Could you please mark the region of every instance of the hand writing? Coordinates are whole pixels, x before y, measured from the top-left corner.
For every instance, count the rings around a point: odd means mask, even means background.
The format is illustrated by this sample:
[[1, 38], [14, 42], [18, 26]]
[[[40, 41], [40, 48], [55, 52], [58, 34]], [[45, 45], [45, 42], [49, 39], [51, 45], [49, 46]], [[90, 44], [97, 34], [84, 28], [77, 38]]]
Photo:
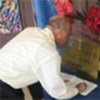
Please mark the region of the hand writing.
[[80, 84], [76, 85], [76, 87], [79, 91], [79, 93], [83, 92], [87, 89], [87, 85], [84, 81], [83, 83], [78, 83]]

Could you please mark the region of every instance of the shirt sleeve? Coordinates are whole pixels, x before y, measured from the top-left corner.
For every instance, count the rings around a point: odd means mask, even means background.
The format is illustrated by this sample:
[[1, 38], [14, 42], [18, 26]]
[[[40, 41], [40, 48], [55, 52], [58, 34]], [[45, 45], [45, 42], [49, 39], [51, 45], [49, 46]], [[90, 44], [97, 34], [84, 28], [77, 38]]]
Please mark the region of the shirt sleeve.
[[38, 67], [35, 72], [36, 75], [38, 79], [42, 85], [45, 90], [54, 98], [59, 99], [68, 99], [73, 97], [78, 94], [78, 90], [76, 88], [72, 88], [67, 86], [66, 85], [60, 75], [60, 73], [61, 59], [59, 55], [54, 49], [53, 53], [52, 50], [48, 49], [50, 50], [42, 50], [42, 57], [38, 57], [39, 56], [41, 55], [37, 55], [37, 58]]

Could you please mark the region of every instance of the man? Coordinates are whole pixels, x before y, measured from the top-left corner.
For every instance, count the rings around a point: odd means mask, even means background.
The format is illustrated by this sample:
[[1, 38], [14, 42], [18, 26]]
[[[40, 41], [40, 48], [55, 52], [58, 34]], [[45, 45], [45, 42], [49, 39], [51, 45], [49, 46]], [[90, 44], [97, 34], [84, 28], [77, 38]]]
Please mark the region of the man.
[[[71, 25], [68, 17], [62, 16], [53, 16], [49, 21], [46, 27], [47, 28], [41, 29], [36, 27], [32, 28], [34, 27], [27, 28], [14, 38], [1, 49], [0, 54], [0, 81], [1, 79], [0, 86], [1, 95], [0, 99], [2, 100], [7, 97], [7, 99], [18, 100], [22, 100], [24, 98], [19, 99], [21, 96], [17, 89], [19, 89], [26, 86], [37, 83], [39, 81], [44, 89], [54, 98], [59, 99], [68, 99], [73, 97], [79, 93], [84, 91], [85, 89], [86, 91], [87, 86], [85, 83], [81, 83], [79, 84], [74, 88], [66, 86], [63, 80], [60, 76], [60, 72], [61, 58], [58, 52], [57, 51], [57, 46], [59, 47], [63, 46], [66, 42], [71, 29]], [[10, 94], [8, 93], [13, 92], [15, 96], [16, 98], [14, 99]], [[8, 87], [13, 89], [13, 91], [10, 89], [8, 89]], [[17, 98], [16, 96], [18, 95], [18, 99], [16, 99]]]

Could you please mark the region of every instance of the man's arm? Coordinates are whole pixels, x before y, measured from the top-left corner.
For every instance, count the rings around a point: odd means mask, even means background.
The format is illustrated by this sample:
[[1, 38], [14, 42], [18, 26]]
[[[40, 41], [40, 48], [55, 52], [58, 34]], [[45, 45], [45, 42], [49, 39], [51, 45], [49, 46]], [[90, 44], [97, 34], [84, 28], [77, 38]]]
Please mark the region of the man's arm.
[[[78, 90], [75, 86], [75, 88], [69, 87], [67, 87], [60, 75], [60, 70], [61, 60], [58, 54], [53, 52], [51, 53], [49, 52], [48, 54], [47, 51], [45, 51], [45, 55], [47, 56], [42, 55], [44, 56], [43, 58], [41, 57], [39, 58], [37, 57], [38, 68], [36, 69], [35, 73], [38, 79], [42, 85], [45, 90], [53, 97], [57, 99], [68, 99], [73, 97], [78, 94]], [[43, 50], [42, 53], [43, 55]]]

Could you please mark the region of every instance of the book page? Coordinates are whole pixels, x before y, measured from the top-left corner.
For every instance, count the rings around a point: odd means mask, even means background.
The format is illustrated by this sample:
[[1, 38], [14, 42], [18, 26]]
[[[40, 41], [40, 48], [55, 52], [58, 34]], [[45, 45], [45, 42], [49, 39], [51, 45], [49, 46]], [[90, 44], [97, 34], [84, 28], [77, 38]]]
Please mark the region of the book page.
[[91, 92], [96, 88], [97, 88], [97, 84], [96, 84], [92, 82], [86, 81], [88, 80], [84, 80], [80, 78], [79, 78], [76, 76], [64, 73], [61, 73], [62, 78], [65, 80], [67, 80], [66, 83], [67, 86], [75, 88], [74, 87], [78, 84], [84, 82], [86, 82], [87, 86], [87, 88], [84, 92], [80, 93], [80, 94], [85, 96], [89, 94]]

